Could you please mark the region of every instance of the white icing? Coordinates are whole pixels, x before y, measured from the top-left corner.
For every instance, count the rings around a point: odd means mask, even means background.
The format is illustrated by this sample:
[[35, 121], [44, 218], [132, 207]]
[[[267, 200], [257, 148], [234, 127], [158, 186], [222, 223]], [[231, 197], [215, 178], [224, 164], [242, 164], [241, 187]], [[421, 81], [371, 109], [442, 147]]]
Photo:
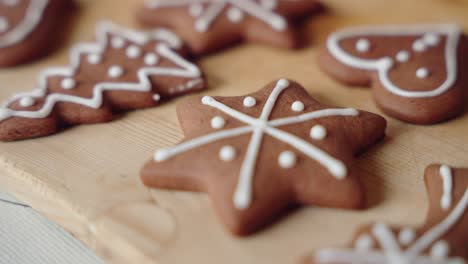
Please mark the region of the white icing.
[[74, 79], [70, 78], [64, 78], [61, 82], [61, 87], [64, 89], [68, 90], [72, 89], [76, 87], [76, 81]]
[[321, 125], [316, 125], [312, 127], [310, 131], [310, 137], [315, 140], [321, 140], [325, 139], [327, 135], [327, 131], [326, 128]]
[[447, 242], [442, 240], [437, 242], [431, 247], [431, 253], [430, 251], [431, 257], [432, 257], [436, 259], [446, 259], [449, 253], [449, 246]]
[[144, 60], [145, 64], [149, 66], [153, 66], [157, 64], [159, 60], [157, 55], [153, 53], [149, 53], [145, 55]]
[[244, 98], [243, 103], [244, 106], [250, 108], [255, 106], [256, 104], [256, 99], [254, 97], [248, 96]]
[[[327, 41], [327, 47], [331, 54], [339, 61], [348, 66], [366, 70], [374, 70], [378, 72], [379, 79], [385, 89], [392, 93], [402, 97], [415, 98], [435, 97], [445, 93], [452, 88], [457, 78], [457, 51], [461, 32], [458, 26], [452, 25], [435, 25], [437, 26], [397, 27], [364, 27], [345, 30], [332, 34]], [[384, 36], [409, 36], [425, 34], [429, 32], [446, 36], [447, 40], [445, 44], [444, 54], [447, 77], [445, 81], [438, 87], [430, 91], [412, 91], [395, 85], [389, 78], [389, 72], [395, 63], [391, 57], [385, 57], [374, 59], [365, 59], [356, 57], [348, 53], [340, 46], [340, 42], [344, 39], [361, 35]], [[426, 47], [426, 43], [417, 41], [414, 43], [421, 43]], [[419, 46], [419, 44], [414, 45]]]
[[193, 16], [193, 17], [197, 17], [201, 15], [203, 12], [203, 5], [200, 3], [189, 4], [189, 14]]
[[423, 52], [427, 50], [427, 46], [423, 40], [419, 39], [417, 40], [413, 43], [412, 48], [415, 52]]
[[241, 210], [249, 207], [252, 200], [252, 187], [257, 159], [262, 143], [263, 137], [267, 135], [283, 142], [289, 145], [306, 156], [316, 161], [327, 169], [334, 178], [339, 179], [344, 179], [347, 175], [347, 168], [343, 162], [333, 157], [326, 152], [311, 144], [303, 139], [277, 128], [282, 126], [300, 123], [319, 118], [323, 118], [333, 116], [356, 116], [360, 113], [354, 109], [323, 109], [295, 116], [269, 120], [270, 115], [274, 108], [280, 94], [289, 87], [289, 82], [284, 79], [280, 79], [264, 104], [260, 117], [256, 118], [243, 113], [229, 107], [209, 96], [202, 97], [202, 104], [220, 111], [227, 115], [248, 125], [235, 128], [218, 131], [213, 133], [186, 141], [174, 147], [157, 151], [154, 156], [155, 162], [163, 162], [177, 155], [198, 147], [215, 142], [222, 139], [237, 137], [244, 134], [252, 133], [252, 135], [240, 171], [238, 183], [234, 193], [233, 202], [236, 208]]
[[137, 58], [141, 56], [141, 50], [138, 46], [134, 45], [132, 45], [127, 48], [126, 53], [127, 57], [133, 59]]
[[111, 46], [116, 49], [120, 49], [124, 47], [125, 46], [125, 42], [124, 38], [120, 37], [115, 37], [113, 38], [112, 38], [111, 42]]
[[437, 34], [433, 33], [427, 33], [423, 36], [423, 40], [425, 44], [430, 46], [434, 46], [438, 45], [440, 41], [440, 37]]
[[102, 56], [99, 54], [89, 54], [87, 58], [88, 63], [95, 65], [96, 65], [102, 62]]
[[159, 94], [154, 94], [153, 96], [153, 100], [156, 101], [160, 101], [161, 99], [161, 95]]
[[[23, 18], [14, 28], [10, 28], [8, 32], [0, 37], [0, 48], [4, 48], [9, 46], [14, 45], [22, 41], [28, 37], [37, 27], [43, 18], [43, 14], [49, 4], [49, 0], [34, 0], [30, 2]], [[14, 6], [18, 4], [18, 2], [14, 0], [3, 0], [6, 5]]]
[[371, 46], [370, 41], [367, 39], [359, 39], [356, 43], [356, 47], [355, 47], [358, 52], [364, 53], [369, 51]]
[[398, 237], [398, 241], [401, 242], [399, 243], [406, 246], [410, 244], [415, 240], [416, 236], [416, 235], [415, 231], [411, 228], [405, 228], [401, 230]]
[[219, 116], [216, 116], [212, 118], [211, 123], [211, 127], [214, 129], [221, 129], [225, 126], [226, 122], [225, 119]]
[[291, 105], [291, 109], [296, 112], [301, 112], [303, 111], [305, 107], [303, 103], [300, 101], [296, 101]]
[[34, 105], [35, 103], [35, 102], [34, 98], [27, 96], [20, 99], [19, 103], [21, 107], [29, 107]]
[[410, 53], [407, 51], [399, 51], [396, 56], [396, 59], [397, 61], [403, 63], [401, 62], [406, 62], [408, 61], [410, 57]]
[[9, 26], [10, 26], [7, 18], [5, 17], [0, 17], [0, 33], [6, 32], [9, 28]]
[[417, 78], [422, 79], [424, 79], [428, 77], [429, 75], [429, 70], [427, 68], [423, 67], [422, 67], [418, 69], [417, 68], [416, 74]]
[[112, 78], [117, 78], [121, 77], [124, 73], [124, 69], [120, 66], [116, 65], [112, 66], [108, 69], [108, 76]]
[[[378, 224], [373, 227], [372, 233], [379, 243], [382, 249], [368, 252], [357, 251], [350, 249], [327, 249], [317, 252], [315, 260], [317, 264], [334, 263], [383, 263], [396, 264], [421, 263], [433, 264], [446, 263], [450, 264], [459, 263], [465, 263], [461, 258], [449, 258], [448, 255], [450, 246], [440, 238], [458, 222], [459, 222], [466, 211], [468, 207], [468, 187], [458, 203], [448, 216], [439, 223], [427, 231], [405, 249], [401, 248], [392, 231], [384, 224]], [[432, 244], [430, 256], [424, 254]]]
[[369, 235], [363, 234], [365, 235], [361, 235], [356, 241], [355, 245], [355, 249], [358, 251], [366, 252], [371, 250], [374, 246], [374, 241], [370, 235]]
[[281, 168], [288, 169], [294, 167], [297, 161], [297, 156], [291, 151], [285, 151], [281, 152], [278, 158], [278, 163]]
[[[195, 24], [194, 25], [196, 30], [200, 32], [206, 32], [214, 22], [223, 14], [226, 7], [228, 7], [226, 14], [228, 20], [234, 23], [238, 23], [244, 19], [245, 13], [267, 24], [276, 31], [284, 31], [288, 25], [286, 20], [284, 17], [273, 11], [273, 9], [277, 7], [277, 0], [271, 0], [258, 2], [249, 0], [219, 0], [215, 1], [211, 0], [197, 0], [195, 4], [192, 0], [151, 0], [146, 3], [146, 7], [152, 9], [164, 7], [168, 7], [187, 6], [189, 14], [196, 18]], [[205, 4], [208, 5], [204, 8], [201, 4]]]
[[234, 23], [237, 23], [243, 20], [244, 16], [244, 13], [239, 9], [235, 7], [232, 7], [228, 9], [228, 11], [227, 16], [230, 21]]
[[452, 201], [453, 178], [451, 169], [449, 166], [443, 165], [439, 168], [439, 172], [442, 178], [443, 182], [443, 193], [441, 197], [441, 200], [440, 204], [442, 209], [447, 210], [451, 207]]
[[[93, 43], [81, 44], [74, 47], [71, 52], [71, 67], [51, 68], [46, 70], [40, 74], [38, 88], [30, 93], [21, 93], [17, 94], [5, 102], [0, 109], [0, 122], [11, 117], [34, 118], [41, 118], [48, 117], [57, 102], [69, 102], [93, 108], [99, 108], [103, 102], [103, 95], [105, 91], [115, 90], [139, 92], [150, 92], [152, 89], [152, 84], [149, 77], [153, 75], [160, 76], [175, 76], [187, 78], [200, 78], [201, 74], [197, 66], [186, 61], [170, 48], [180, 48], [182, 42], [175, 35], [167, 31], [161, 29], [146, 33], [129, 30], [121, 28], [114, 24], [109, 22], [101, 22], [97, 28], [97, 43]], [[133, 83], [115, 82], [101, 82], [96, 84], [93, 89], [93, 96], [90, 98], [81, 97], [73, 95], [55, 93], [47, 94], [49, 81], [49, 77], [63, 77], [67, 78], [73, 76], [80, 66], [82, 56], [88, 57], [89, 54], [99, 54], [100, 56], [107, 50], [108, 36], [109, 34], [121, 36], [131, 42], [140, 45], [144, 45], [154, 40], [163, 41], [156, 45], [156, 52], [161, 56], [178, 66], [176, 67], [143, 67], [137, 71], [138, 82]], [[44, 97], [44, 103], [42, 107], [35, 111], [20, 111], [9, 109], [9, 105], [25, 96], [38, 97]]]
[[229, 162], [235, 159], [237, 154], [236, 149], [232, 146], [223, 146], [220, 150], [219, 154], [219, 158], [223, 161]]

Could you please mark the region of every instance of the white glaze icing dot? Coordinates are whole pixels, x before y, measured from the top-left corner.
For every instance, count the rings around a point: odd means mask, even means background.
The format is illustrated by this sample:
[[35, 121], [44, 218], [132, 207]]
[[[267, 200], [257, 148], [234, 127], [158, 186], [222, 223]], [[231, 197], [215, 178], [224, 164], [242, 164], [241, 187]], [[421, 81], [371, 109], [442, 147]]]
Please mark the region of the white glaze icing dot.
[[222, 147], [219, 152], [219, 157], [222, 161], [226, 161], [227, 162], [231, 161], [235, 159], [237, 152], [236, 154], [236, 149], [232, 146], [227, 145]]
[[235, 7], [232, 7], [228, 9], [227, 14], [228, 19], [232, 22], [236, 23], [240, 22], [244, 18], [244, 14], [240, 9]]
[[369, 40], [364, 38], [360, 38], [356, 43], [355, 47], [357, 51], [362, 53], [367, 52], [370, 50], [371, 45]]
[[286, 79], [280, 79], [277, 83], [278, 87], [282, 87], [282, 88], [286, 87], [290, 85], [289, 81]]
[[34, 105], [35, 103], [35, 101], [33, 97], [27, 96], [28, 97], [24, 97], [20, 99], [19, 104], [22, 107], [29, 107]]
[[355, 249], [358, 251], [363, 252], [371, 250], [374, 246], [374, 241], [371, 236], [367, 235], [362, 235], [356, 240], [355, 245]]
[[296, 112], [301, 112], [303, 111], [305, 107], [303, 103], [300, 101], [296, 101], [291, 105], [291, 109]]
[[113, 39], [112, 37], [111, 43], [112, 47], [118, 49], [123, 48], [125, 44], [125, 40], [123, 38], [119, 37], [114, 37]]
[[254, 107], [256, 104], [256, 99], [254, 97], [248, 96], [249, 97], [245, 97], [243, 101], [243, 105], [246, 107], [251, 108], [249, 107]]
[[326, 128], [321, 125], [316, 125], [312, 127], [310, 131], [310, 137], [313, 139], [318, 140], [322, 140], [327, 136], [327, 132]]
[[436, 259], [443, 259], [447, 257], [449, 253], [449, 244], [445, 241], [442, 240], [437, 242], [431, 247], [431, 253], [430, 251], [431, 257], [432, 257]]
[[426, 33], [423, 37], [423, 39], [424, 43], [430, 46], [435, 46], [439, 44], [440, 40], [440, 38], [438, 34], [434, 33]]
[[427, 47], [423, 40], [421, 40], [419, 39], [415, 41], [412, 46], [413, 50], [417, 52], [422, 52], [426, 51]]
[[203, 20], [197, 20], [195, 23], [195, 27], [196, 31], [200, 32], [202, 33], [207, 31], [209, 27], [209, 23], [207, 21]]
[[285, 19], [281, 17], [274, 17], [271, 21], [271, 25], [273, 28], [274, 29], [278, 31], [284, 31], [287, 27], [287, 23]]
[[145, 64], [149, 66], [153, 66], [157, 64], [159, 59], [157, 55], [153, 53], [149, 53], [145, 55], [144, 60]]
[[194, 3], [189, 6], [189, 14], [194, 17], [197, 17], [201, 15], [203, 11], [203, 5], [199, 3]]
[[160, 101], [161, 99], [161, 98], [160, 94], [154, 94], [153, 96], [153, 100], [156, 101]]
[[427, 78], [429, 75], [429, 70], [427, 68], [423, 67], [418, 69], [417, 68], [416, 74], [417, 78], [422, 79]]
[[281, 168], [287, 169], [291, 168], [295, 166], [297, 161], [297, 156], [291, 151], [284, 151], [282, 152], [281, 152], [278, 158], [278, 163]]
[[399, 62], [406, 62], [408, 61], [410, 57], [410, 53], [407, 51], [399, 51], [396, 56], [396, 60]]
[[409, 228], [406, 228], [401, 230], [398, 237], [399, 241], [401, 244], [406, 246], [412, 243], [416, 237], [416, 234], [413, 229]]
[[89, 63], [95, 65], [101, 63], [102, 61], [102, 56], [98, 54], [89, 54], [87, 57], [88, 64]]
[[64, 78], [61, 82], [61, 87], [64, 89], [68, 90], [72, 89], [76, 87], [76, 81], [74, 79], [70, 78]]
[[112, 78], [117, 78], [121, 77], [124, 73], [124, 71], [122, 67], [115, 65], [113, 66], [111, 66], [108, 71], [108, 76]]
[[133, 59], [137, 58], [141, 56], [141, 50], [138, 46], [134, 45], [130, 45], [126, 50], [126, 54], [129, 58]]
[[220, 116], [216, 116], [212, 118], [211, 123], [211, 127], [215, 129], [222, 129], [225, 125], [226, 122], [225, 119]]
[[0, 33], [6, 32], [9, 28], [9, 23], [7, 18], [5, 17], [0, 17]]

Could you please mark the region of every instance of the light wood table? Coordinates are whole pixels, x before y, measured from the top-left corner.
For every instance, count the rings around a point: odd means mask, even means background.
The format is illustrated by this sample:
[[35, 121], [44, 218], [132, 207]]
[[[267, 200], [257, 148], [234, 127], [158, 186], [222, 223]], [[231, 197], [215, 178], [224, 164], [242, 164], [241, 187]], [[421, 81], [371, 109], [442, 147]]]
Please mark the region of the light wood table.
[[[202, 194], [148, 190], [139, 182], [138, 173], [145, 161], [151, 157], [155, 149], [176, 143], [181, 137], [175, 113], [176, 100], [160, 107], [126, 114], [112, 123], [76, 127], [50, 137], [13, 143], [0, 143], [0, 183], [21, 199], [66, 228], [111, 263], [293, 263], [302, 255], [320, 247], [345, 244], [357, 225], [376, 220], [386, 220], [392, 223], [417, 225], [423, 221], [426, 205], [422, 176], [425, 166], [436, 161], [456, 166], [468, 166], [468, 115], [440, 125], [426, 127], [409, 125], [389, 118], [388, 135], [384, 142], [367, 152], [358, 159], [369, 200], [368, 210], [358, 212], [308, 207], [298, 210], [264, 231], [247, 238], [239, 239], [228, 234], [214, 216], [209, 200]], [[313, 96], [326, 103], [341, 106], [353, 107], [381, 113], [375, 106], [367, 89], [348, 89], [325, 76], [316, 65], [317, 48], [333, 30], [344, 26], [368, 23], [397, 23], [458, 22], [468, 32], [468, 1], [464, 0], [384, 0], [364, 0], [360, 1], [324, 0], [329, 7], [328, 13], [313, 19], [304, 27], [310, 46], [300, 51], [285, 51], [259, 45], [245, 45], [201, 60], [201, 64], [208, 77], [211, 89], [205, 93], [216, 95], [238, 95], [254, 91], [270, 81], [282, 77], [294, 78], [304, 85]], [[135, 26], [133, 15], [139, 1], [119, 0], [81, 1], [71, 24], [64, 29], [69, 35], [60, 49], [49, 57], [33, 64], [0, 71], [0, 100], [19, 90], [29, 90], [33, 87], [39, 70], [50, 65], [63, 65], [68, 63], [68, 48], [75, 42], [93, 39], [95, 23], [102, 19], [112, 19], [124, 25]]]

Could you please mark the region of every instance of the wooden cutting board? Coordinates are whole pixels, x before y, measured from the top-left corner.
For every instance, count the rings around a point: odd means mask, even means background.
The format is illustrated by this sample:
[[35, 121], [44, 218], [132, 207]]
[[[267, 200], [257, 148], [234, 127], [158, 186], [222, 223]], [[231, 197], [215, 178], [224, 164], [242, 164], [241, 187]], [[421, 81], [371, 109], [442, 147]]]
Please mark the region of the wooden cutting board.
[[[0, 143], [0, 184], [51, 219], [62, 225], [111, 263], [295, 263], [300, 256], [320, 247], [342, 245], [349, 240], [356, 226], [375, 220], [384, 220], [397, 224], [417, 225], [423, 221], [426, 207], [425, 192], [422, 182], [423, 169], [431, 163], [439, 162], [457, 166], [468, 166], [468, 114], [445, 124], [424, 127], [409, 125], [390, 118], [386, 140], [357, 159], [369, 199], [368, 210], [359, 212], [309, 207], [297, 210], [268, 229], [247, 238], [236, 238], [227, 233], [214, 216], [209, 199], [202, 194], [146, 189], [139, 181], [138, 174], [141, 167], [157, 148], [173, 145], [182, 138], [175, 114], [176, 100], [160, 107], [126, 114], [111, 123], [75, 127], [51, 137], [12, 143]], [[320, 71], [316, 63], [316, 51], [330, 32], [341, 27], [358, 24], [458, 22], [468, 32], [468, 0], [364, 0], [360, 1], [324, 0], [329, 8], [327, 13], [309, 20], [304, 29], [309, 46], [301, 51], [285, 51], [259, 45], [245, 45], [202, 59], [200, 63], [207, 76], [211, 89], [204, 93], [215, 95], [239, 95], [257, 90], [269, 81], [282, 77], [292, 78], [303, 84], [313, 96], [326, 103], [363, 109], [382, 114], [375, 106], [368, 89], [349, 89], [333, 81]], [[33, 89], [38, 71], [50, 65], [63, 65], [68, 63], [68, 50], [75, 42], [93, 39], [95, 23], [102, 19], [110, 19], [127, 26], [135, 26], [133, 14], [140, 1], [118, 0], [89, 0], [78, 2], [78, 7], [70, 17], [70, 24], [64, 25], [65, 39], [57, 52], [38, 62], [20, 67], [0, 70], [0, 99], [6, 99], [11, 93]]]

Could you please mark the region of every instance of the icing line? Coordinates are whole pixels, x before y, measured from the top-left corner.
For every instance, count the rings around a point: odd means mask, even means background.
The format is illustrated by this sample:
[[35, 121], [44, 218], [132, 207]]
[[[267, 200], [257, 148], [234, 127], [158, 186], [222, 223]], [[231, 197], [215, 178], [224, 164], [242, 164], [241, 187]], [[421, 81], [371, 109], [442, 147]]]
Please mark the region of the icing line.
[[30, 0], [30, 3], [25, 13], [23, 20], [11, 30], [2, 36], [0, 38], [0, 48], [4, 48], [15, 44], [22, 41], [38, 26], [42, 19], [45, 10], [49, 2], [48, 0]]
[[[459, 27], [451, 24], [444, 25], [403, 27], [359, 27], [345, 30], [332, 34], [327, 40], [327, 47], [331, 54], [338, 60], [346, 65], [357, 68], [367, 70], [377, 70], [380, 81], [387, 90], [392, 93], [402, 97], [416, 98], [433, 97], [438, 96], [446, 92], [452, 87], [456, 80], [457, 76], [457, 50], [461, 31]], [[423, 34], [429, 32], [433, 32], [446, 35], [447, 39], [445, 49], [445, 56], [447, 79], [437, 88], [430, 91], [412, 91], [396, 86], [389, 78], [388, 73], [392, 67], [394, 62], [392, 58], [386, 57], [375, 59], [363, 59], [352, 56], [343, 50], [340, 46], [339, 42], [346, 38], [361, 35], [403, 36]]]

